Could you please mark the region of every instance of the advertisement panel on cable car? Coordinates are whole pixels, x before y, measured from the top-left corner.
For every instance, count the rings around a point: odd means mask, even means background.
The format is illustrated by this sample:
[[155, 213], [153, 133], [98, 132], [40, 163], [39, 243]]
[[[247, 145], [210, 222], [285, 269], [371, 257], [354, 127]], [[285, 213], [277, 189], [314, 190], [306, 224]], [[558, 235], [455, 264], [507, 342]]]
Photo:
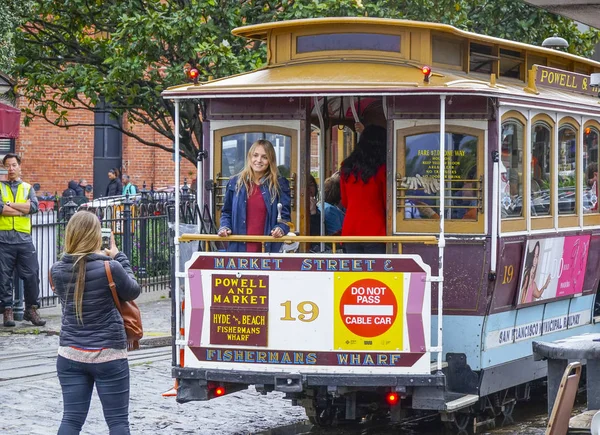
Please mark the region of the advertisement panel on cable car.
[[285, 254], [278, 256], [262, 254], [197, 253], [186, 265], [186, 305], [186, 340], [191, 357], [186, 355], [186, 365], [203, 367], [231, 365], [238, 369], [273, 371], [290, 370], [291, 366], [306, 372], [366, 373], [393, 368], [395, 373], [430, 373], [430, 269], [418, 256], [406, 255], [360, 257], [345, 255]]
[[565, 296], [581, 295], [583, 288], [583, 282], [587, 263], [590, 240], [590, 234], [574, 236], [560, 237], [538, 240], [528, 240], [523, 261], [519, 290], [519, 305], [527, 304], [542, 300], [547, 300]]

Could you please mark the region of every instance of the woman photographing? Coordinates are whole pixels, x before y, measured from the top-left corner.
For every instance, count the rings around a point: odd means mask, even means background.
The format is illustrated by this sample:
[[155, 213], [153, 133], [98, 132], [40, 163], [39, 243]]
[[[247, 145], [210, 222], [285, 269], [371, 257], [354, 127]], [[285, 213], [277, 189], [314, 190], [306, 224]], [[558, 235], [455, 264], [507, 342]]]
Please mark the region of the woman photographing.
[[[226, 237], [232, 234], [239, 235], [270, 235], [276, 238], [280, 238], [289, 232], [289, 227], [286, 223], [290, 221], [290, 190], [288, 180], [278, 174], [275, 151], [272, 144], [267, 140], [257, 140], [249, 149], [245, 165], [241, 172], [230, 179], [227, 186], [220, 221], [219, 236]], [[239, 252], [261, 252], [261, 243], [229, 242], [228, 251]], [[265, 252], [279, 252], [282, 243], [265, 243]], [[281, 204], [281, 211], [279, 216], [278, 204]]]
[[104, 262], [108, 262], [119, 298], [128, 301], [137, 298], [141, 290], [134, 276], [128, 258], [118, 250], [112, 236], [110, 249], [101, 250], [102, 239], [100, 222], [94, 214], [86, 211], [79, 211], [73, 215], [66, 227], [65, 250], [61, 260], [54, 264], [50, 271], [51, 282], [61, 302], [62, 314], [60, 341], [57, 363], [57, 371], [63, 395], [64, 411], [58, 434], [79, 434], [87, 416], [94, 386], [102, 403], [104, 415], [111, 434], [129, 434], [128, 410], [129, 404], [129, 369], [127, 357], [127, 339], [122, 317], [115, 306]]

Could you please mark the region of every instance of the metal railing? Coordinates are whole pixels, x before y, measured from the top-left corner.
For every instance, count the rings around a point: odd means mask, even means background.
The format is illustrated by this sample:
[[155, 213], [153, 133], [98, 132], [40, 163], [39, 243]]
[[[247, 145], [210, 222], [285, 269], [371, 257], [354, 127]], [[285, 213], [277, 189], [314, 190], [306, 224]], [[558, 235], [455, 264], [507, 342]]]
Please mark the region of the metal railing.
[[[40, 267], [40, 298], [42, 307], [55, 306], [59, 303], [49, 284], [48, 275], [50, 268], [60, 257], [64, 249], [66, 226], [71, 216], [78, 210], [86, 209], [98, 216], [103, 227], [111, 228], [115, 236], [115, 241], [120, 250], [128, 256], [134, 273], [144, 292], [153, 292], [171, 288], [173, 271], [173, 238], [169, 223], [174, 214], [174, 203], [172, 193], [145, 194], [143, 189], [142, 194], [134, 197], [111, 198], [111, 200], [93, 201], [80, 205], [72, 201], [61, 201], [57, 199], [53, 207], [49, 204], [32, 216], [32, 238], [37, 254]], [[193, 196], [188, 194], [186, 201], [182, 202], [180, 212], [185, 218], [185, 222], [195, 224], [198, 220], [200, 213]], [[22, 306], [23, 294], [22, 284], [15, 275], [15, 306], [18, 310]], [[200, 220], [200, 231], [205, 232], [215, 232], [213, 221], [209, 218]]]

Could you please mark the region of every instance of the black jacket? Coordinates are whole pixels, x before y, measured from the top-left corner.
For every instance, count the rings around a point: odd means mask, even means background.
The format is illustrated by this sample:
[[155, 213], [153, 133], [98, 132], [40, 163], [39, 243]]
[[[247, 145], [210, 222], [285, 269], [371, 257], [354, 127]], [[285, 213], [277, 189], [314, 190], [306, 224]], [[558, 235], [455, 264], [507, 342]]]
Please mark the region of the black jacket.
[[63, 197], [85, 196], [84, 190], [75, 180], [71, 180], [68, 184], [68, 187], [62, 194]]
[[122, 349], [127, 348], [127, 341], [122, 318], [115, 305], [108, 283], [104, 262], [110, 260], [111, 273], [119, 296], [122, 300], [134, 300], [140, 294], [141, 288], [135, 279], [128, 260], [124, 253], [119, 252], [113, 260], [106, 256], [98, 254], [90, 254], [87, 258], [85, 287], [82, 306], [83, 323], [78, 323], [75, 313], [75, 307], [73, 298], [76, 276], [73, 272], [73, 257], [65, 254], [62, 259], [53, 265], [50, 272], [55, 291], [60, 299], [62, 307], [62, 319], [60, 337], [60, 345], [87, 348], [103, 348]]
[[107, 184], [106, 192], [106, 196], [111, 196], [122, 195], [122, 184], [120, 179], [116, 178], [115, 178], [111, 180], [110, 180], [108, 186]]

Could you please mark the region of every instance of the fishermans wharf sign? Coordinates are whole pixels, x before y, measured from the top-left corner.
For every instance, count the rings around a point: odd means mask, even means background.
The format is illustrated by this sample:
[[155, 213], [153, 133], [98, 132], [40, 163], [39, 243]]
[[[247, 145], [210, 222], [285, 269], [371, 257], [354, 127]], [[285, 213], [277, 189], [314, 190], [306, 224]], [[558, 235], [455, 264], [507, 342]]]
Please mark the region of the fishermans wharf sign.
[[246, 370], [253, 365], [260, 365], [276, 371], [283, 364], [297, 365], [316, 372], [327, 372], [331, 366], [352, 368], [352, 372], [371, 373], [374, 367], [396, 367], [400, 373], [430, 373], [431, 289], [428, 281], [431, 271], [420, 257], [412, 255], [371, 255], [367, 257], [348, 255], [196, 252], [186, 266], [187, 275], [185, 299], [185, 339], [188, 349], [186, 365], [198, 367], [210, 367], [226, 363]]
[[590, 85], [590, 76], [539, 65], [534, 65], [530, 73], [535, 78], [535, 83], [532, 83], [530, 74], [529, 88], [537, 92], [534, 86], [539, 86], [588, 95], [597, 96], [600, 91], [600, 87]]

